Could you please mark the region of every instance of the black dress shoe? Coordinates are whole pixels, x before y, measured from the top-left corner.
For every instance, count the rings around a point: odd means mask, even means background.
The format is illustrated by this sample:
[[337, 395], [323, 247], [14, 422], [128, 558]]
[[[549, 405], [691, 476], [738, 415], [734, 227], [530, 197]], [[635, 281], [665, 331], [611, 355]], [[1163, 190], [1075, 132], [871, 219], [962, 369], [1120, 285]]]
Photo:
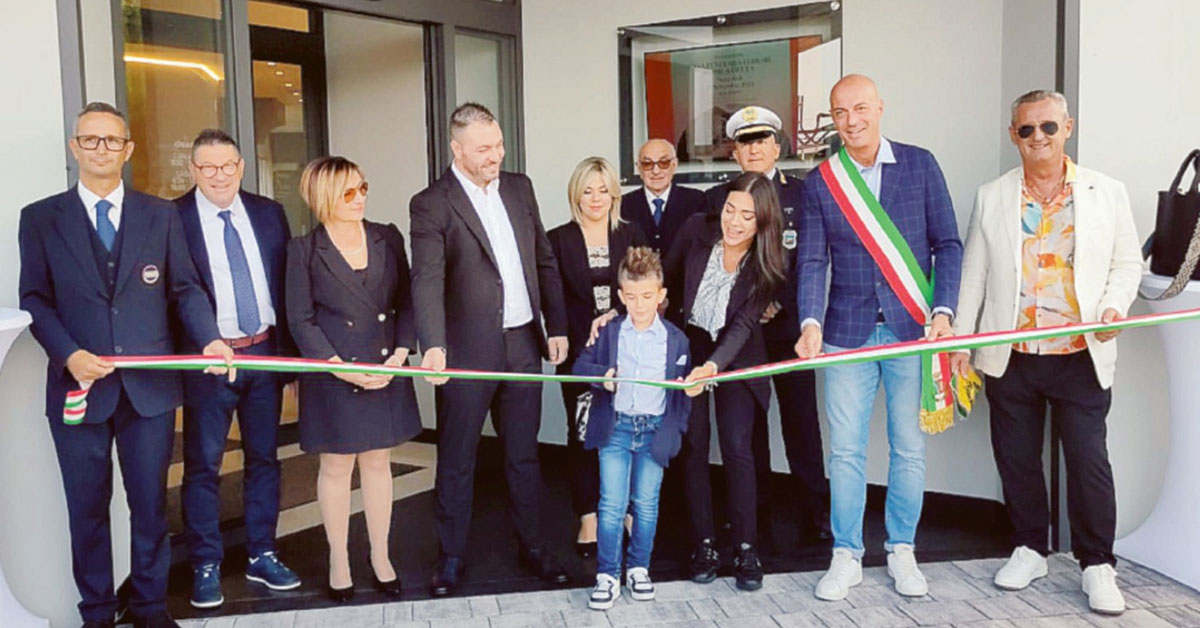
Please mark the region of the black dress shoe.
[[569, 579], [564, 569], [543, 548], [531, 548], [520, 552], [519, 562], [521, 566], [535, 575], [545, 583], [555, 585], [564, 585], [568, 583]]
[[331, 600], [340, 604], [347, 602], [353, 598], [355, 593], [353, 585], [343, 588], [335, 588], [331, 585], [326, 584], [326, 594]]
[[439, 560], [430, 584], [430, 594], [434, 597], [443, 597], [453, 595], [459, 587], [465, 570], [465, 565], [460, 557], [444, 556]]
[[754, 591], [762, 588], [763, 574], [761, 563], [753, 546], [743, 543], [736, 551], [733, 563], [736, 585], [738, 589]]
[[82, 628], [114, 628], [115, 625], [113, 621], [104, 621], [91, 620], [83, 622]]
[[181, 628], [166, 611], [161, 611], [142, 617], [134, 616], [133, 621], [134, 628]]
[[697, 583], [708, 583], [713, 581], [716, 577], [720, 562], [718, 553], [714, 547], [711, 539], [702, 539], [697, 545], [690, 558], [690, 579]]
[[376, 590], [391, 597], [400, 597], [402, 593], [402, 587], [400, 579], [398, 575], [390, 581], [382, 581], [373, 575], [373, 585]]

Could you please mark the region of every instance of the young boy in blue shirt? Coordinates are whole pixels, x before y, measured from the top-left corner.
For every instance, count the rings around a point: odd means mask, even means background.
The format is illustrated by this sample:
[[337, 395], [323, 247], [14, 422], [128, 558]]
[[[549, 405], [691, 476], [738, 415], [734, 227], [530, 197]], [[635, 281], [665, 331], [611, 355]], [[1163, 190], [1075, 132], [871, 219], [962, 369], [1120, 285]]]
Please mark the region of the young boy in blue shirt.
[[[659, 494], [664, 468], [680, 449], [683, 433], [687, 428], [691, 401], [682, 390], [671, 390], [647, 385], [610, 383], [593, 385], [584, 449], [599, 449], [600, 493], [598, 519], [596, 584], [589, 598], [590, 609], [609, 610], [621, 593], [623, 522], [628, 511], [633, 519], [625, 571], [627, 585], [634, 601], [653, 600], [656, 591], [648, 573], [658, 514]], [[631, 247], [619, 266], [619, 297], [629, 314], [617, 318], [601, 329], [595, 343], [583, 351], [573, 366], [574, 374], [659, 380], [681, 379], [691, 371], [687, 337], [681, 330], [659, 317], [658, 310], [666, 297], [661, 260], [649, 247]]]

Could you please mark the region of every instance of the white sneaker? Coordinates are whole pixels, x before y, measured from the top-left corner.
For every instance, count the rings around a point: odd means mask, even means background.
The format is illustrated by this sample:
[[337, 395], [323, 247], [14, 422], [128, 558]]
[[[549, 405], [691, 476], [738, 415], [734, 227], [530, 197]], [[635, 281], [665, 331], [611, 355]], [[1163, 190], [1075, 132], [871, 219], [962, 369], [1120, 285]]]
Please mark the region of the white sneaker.
[[632, 599], [636, 601], [649, 601], [655, 599], [655, 588], [649, 576], [646, 568], [642, 567], [635, 567], [629, 569], [626, 574], [626, 584], [630, 591]]
[[834, 548], [830, 568], [817, 584], [814, 595], [819, 599], [829, 601], [836, 601], [846, 599], [850, 588], [862, 583], [862, 570], [861, 561], [855, 558], [849, 550], [844, 548]]
[[1019, 546], [1013, 551], [1009, 560], [994, 576], [994, 585], [1001, 589], [1013, 591], [1025, 589], [1035, 579], [1046, 577], [1048, 573], [1048, 566], [1047, 559], [1037, 552], [1026, 546]]
[[913, 546], [908, 544], [896, 544], [887, 557], [887, 571], [889, 576], [893, 578], [896, 591], [903, 596], [912, 597], [921, 597], [928, 594], [928, 584], [917, 564]]
[[1082, 590], [1088, 597], [1088, 602], [1091, 610], [1098, 613], [1115, 615], [1123, 613], [1126, 607], [1124, 598], [1116, 583], [1116, 572], [1112, 565], [1105, 564], [1091, 566], [1083, 570], [1082, 579]]
[[607, 610], [613, 607], [616, 601], [620, 596], [621, 589], [619, 580], [605, 573], [601, 573], [596, 575], [596, 584], [589, 596], [588, 607], [594, 610]]

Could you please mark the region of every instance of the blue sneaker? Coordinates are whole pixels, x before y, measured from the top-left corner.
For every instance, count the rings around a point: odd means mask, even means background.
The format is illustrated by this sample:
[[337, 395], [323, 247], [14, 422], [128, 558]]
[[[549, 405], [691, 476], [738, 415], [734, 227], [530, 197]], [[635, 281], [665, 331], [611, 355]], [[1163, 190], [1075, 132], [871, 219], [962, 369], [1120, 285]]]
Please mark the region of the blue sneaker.
[[216, 563], [208, 563], [195, 568], [193, 586], [190, 603], [194, 607], [202, 609], [214, 608], [223, 604], [224, 598], [221, 590], [220, 575], [220, 565]]
[[279, 591], [295, 589], [301, 585], [299, 577], [279, 560], [274, 551], [268, 551], [250, 559], [246, 572], [246, 578], [251, 581], [261, 583], [273, 590]]

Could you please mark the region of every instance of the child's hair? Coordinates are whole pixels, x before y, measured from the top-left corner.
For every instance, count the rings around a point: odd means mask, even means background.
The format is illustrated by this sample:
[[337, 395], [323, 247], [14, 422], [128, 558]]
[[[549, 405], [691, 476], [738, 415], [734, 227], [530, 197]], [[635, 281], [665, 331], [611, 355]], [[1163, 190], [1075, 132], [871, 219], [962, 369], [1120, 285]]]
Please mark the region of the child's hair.
[[661, 284], [663, 280], [663, 268], [659, 255], [652, 248], [643, 246], [641, 247], [629, 247], [619, 267], [618, 276], [619, 282], [638, 281], [651, 277], [656, 277]]

